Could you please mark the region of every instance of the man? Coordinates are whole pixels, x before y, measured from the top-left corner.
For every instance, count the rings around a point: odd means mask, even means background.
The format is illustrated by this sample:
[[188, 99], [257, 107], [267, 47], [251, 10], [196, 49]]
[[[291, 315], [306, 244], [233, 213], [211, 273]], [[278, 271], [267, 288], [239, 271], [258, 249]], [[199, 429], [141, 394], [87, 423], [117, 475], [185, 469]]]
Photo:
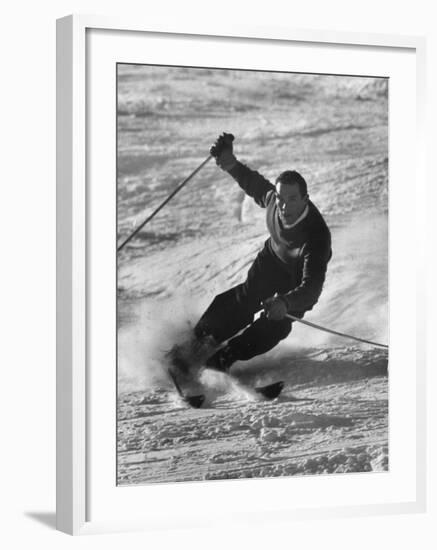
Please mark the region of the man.
[[[231, 175], [245, 192], [260, 206], [266, 209], [266, 222], [270, 235], [249, 270], [245, 282], [215, 297], [194, 328], [195, 340], [198, 349], [216, 350], [206, 359], [205, 366], [226, 372], [236, 360], [244, 361], [269, 351], [291, 332], [292, 323], [287, 314], [300, 318], [315, 305], [322, 291], [328, 263], [331, 257], [331, 239], [330, 232], [321, 214], [309, 199], [306, 182], [297, 171], [284, 171], [277, 177], [275, 186], [257, 172], [252, 170], [237, 160], [233, 153], [233, 135], [223, 133], [216, 141], [210, 151], [218, 166]], [[255, 321], [255, 315], [262, 310], [261, 314]]]

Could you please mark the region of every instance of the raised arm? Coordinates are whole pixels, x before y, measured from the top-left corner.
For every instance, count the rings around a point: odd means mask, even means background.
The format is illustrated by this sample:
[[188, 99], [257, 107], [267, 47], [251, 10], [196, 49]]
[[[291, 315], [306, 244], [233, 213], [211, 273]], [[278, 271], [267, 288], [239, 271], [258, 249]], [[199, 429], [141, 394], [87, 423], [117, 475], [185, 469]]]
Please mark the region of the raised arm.
[[262, 207], [266, 207], [271, 192], [275, 192], [275, 187], [269, 181], [256, 171], [250, 169], [250, 168], [238, 161], [233, 152], [233, 143], [234, 137], [230, 134], [223, 133], [216, 141], [210, 150], [211, 155], [216, 158], [216, 164], [234, 178], [247, 195], [253, 198], [258, 205]]

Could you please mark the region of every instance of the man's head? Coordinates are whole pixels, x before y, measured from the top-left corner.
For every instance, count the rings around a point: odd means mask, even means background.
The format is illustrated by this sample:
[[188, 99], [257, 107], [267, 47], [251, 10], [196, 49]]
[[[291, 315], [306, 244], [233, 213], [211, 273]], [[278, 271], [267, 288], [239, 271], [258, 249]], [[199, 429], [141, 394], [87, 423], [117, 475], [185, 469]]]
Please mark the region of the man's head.
[[303, 212], [309, 200], [306, 181], [297, 171], [285, 171], [280, 174], [276, 180], [276, 202], [281, 220], [286, 225], [292, 225], [300, 216]]

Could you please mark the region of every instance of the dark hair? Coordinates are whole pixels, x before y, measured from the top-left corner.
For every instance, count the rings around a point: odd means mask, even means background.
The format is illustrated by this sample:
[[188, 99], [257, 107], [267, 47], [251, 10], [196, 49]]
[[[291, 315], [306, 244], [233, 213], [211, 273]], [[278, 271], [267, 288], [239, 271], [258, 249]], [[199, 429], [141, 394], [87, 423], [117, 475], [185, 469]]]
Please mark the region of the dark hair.
[[305, 180], [299, 172], [292, 170], [288, 170], [281, 173], [276, 180], [275, 184], [281, 183], [287, 185], [296, 184], [299, 186], [299, 190], [302, 197], [305, 197], [308, 193], [307, 188], [307, 184]]

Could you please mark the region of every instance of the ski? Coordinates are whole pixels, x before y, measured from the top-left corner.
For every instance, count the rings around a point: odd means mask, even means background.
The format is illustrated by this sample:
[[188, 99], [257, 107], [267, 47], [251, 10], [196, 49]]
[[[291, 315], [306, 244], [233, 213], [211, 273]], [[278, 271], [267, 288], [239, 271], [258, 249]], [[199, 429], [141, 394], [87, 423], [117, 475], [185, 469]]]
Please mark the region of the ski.
[[[192, 408], [201, 408], [205, 401], [206, 395], [201, 393], [192, 395], [187, 394], [181, 387], [172, 371], [169, 368], [167, 371], [172, 382], [180, 398]], [[281, 393], [284, 387], [284, 381], [278, 381], [273, 383], [261, 386], [252, 387], [246, 385], [247, 389], [251, 390], [266, 400], [270, 401], [276, 399]], [[244, 385], [240, 382], [236, 380], [239, 385]]]
[[189, 395], [183, 391], [171, 369], [167, 369], [167, 372], [177, 392], [183, 401], [187, 403], [190, 406], [194, 408], [201, 408], [201, 407], [205, 400], [205, 394]]
[[[167, 354], [170, 364], [166, 369], [169, 377], [180, 398], [191, 407], [196, 408], [201, 408], [205, 401], [207, 396], [207, 392], [203, 393], [203, 387], [199, 388], [197, 393], [191, 395], [188, 393], [190, 384], [190, 377], [192, 382], [197, 379], [197, 375], [193, 376], [189, 374], [191, 370], [189, 360], [182, 355], [180, 346], [174, 346]], [[278, 381], [266, 385], [253, 387], [241, 382], [232, 374], [226, 373], [226, 375], [238, 385], [245, 387], [248, 391], [256, 394], [267, 400], [275, 400], [280, 394], [284, 387], [284, 381]], [[187, 384], [180, 384], [176, 373], [179, 372]], [[184, 385], [187, 385], [187, 390], [185, 389]]]
[[270, 400], [276, 399], [281, 393], [284, 387], [284, 381], [278, 381], [267, 385], [259, 386], [254, 388], [255, 392], [263, 396], [265, 399]]

